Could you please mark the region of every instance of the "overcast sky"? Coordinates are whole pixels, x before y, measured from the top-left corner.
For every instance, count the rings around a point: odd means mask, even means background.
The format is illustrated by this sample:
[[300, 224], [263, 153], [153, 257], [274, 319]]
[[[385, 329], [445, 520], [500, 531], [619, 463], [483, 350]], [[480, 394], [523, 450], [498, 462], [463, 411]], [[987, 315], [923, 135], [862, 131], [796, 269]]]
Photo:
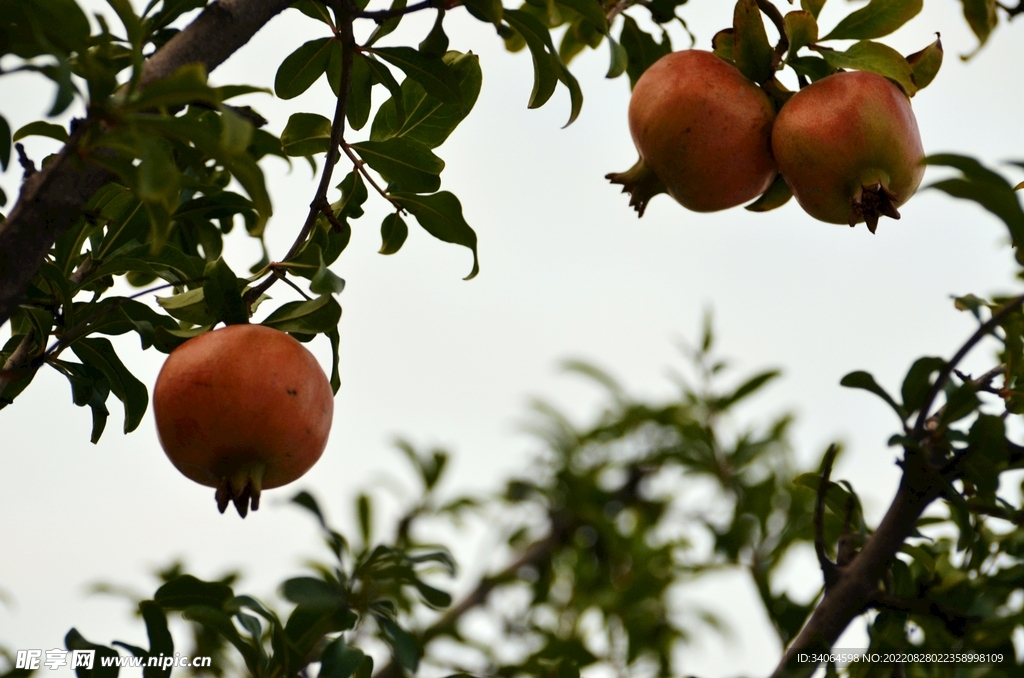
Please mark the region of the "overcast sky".
[[[581, 55], [573, 65], [586, 97], [580, 120], [565, 130], [569, 98], [562, 87], [542, 110], [525, 109], [533, 79], [528, 53], [507, 54], [492, 29], [455, 11], [446, 22], [453, 49], [479, 53], [485, 81], [474, 111], [438, 153], [447, 163], [442, 186], [458, 195], [480, 242], [480, 276], [465, 283], [472, 261], [467, 249], [438, 242], [410, 222], [410, 239], [396, 256], [378, 256], [382, 201], [371, 196], [366, 217], [354, 224], [353, 240], [333, 269], [349, 283], [342, 296], [341, 388], [328, 450], [315, 468], [293, 486], [268, 493], [259, 512], [244, 520], [216, 513], [212, 489], [191, 483], [173, 469], [157, 443], [151, 416], [130, 436], [121, 435], [120, 404], [110, 399], [112, 415], [99, 446], [89, 444], [90, 413], [72, 405], [67, 381], [46, 369], [18, 401], [0, 414], [0, 587], [14, 602], [0, 608], [0, 641], [12, 649], [61, 647], [71, 625], [96, 642], [144, 642], [144, 630], [124, 601], [86, 594], [88, 585], [101, 579], [152, 593], [151, 570], [181, 556], [200, 577], [240, 568], [246, 577], [239, 589], [273, 601], [276, 582], [299, 573], [306, 558], [324, 556], [309, 517], [283, 503], [299, 489], [313, 490], [338, 524], [350, 527], [354, 491], [390, 475], [412, 482], [390, 440], [399, 433], [422, 445], [443, 444], [455, 453], [448, 490], [484, 491], [529, 464], [536, 446], [517, 429], [530, 397], [539, 394], [584, 421], [598, 406], [600, 393], [557, 370], [567, 356], [589, 359], [617, 376], [633, 394], [656, 398], [672, 395], [667, 369], [682, 366], [678, 339], [696, 340], [703, 311], [713, 309], [721, 352], [734, 360], [733, 380], [759, 368], [780, 367], [785, 377], [741, 412], [752, 423], [789, 409], [796, 413], [795, 443], [800, 459], [808, 463], [833, 439], [847, 443], [847, 453], [835, 474], [853, 481], [873, 522], [881, 516], [899, 480], [887, 442], [896, 422], [880, 400], [837, 385], [846, 372], [864, 368], [895, 390], [913, 359], [923, 355], [950, 356], [975, 327], [971, 316], [954, 311], [950, 295], [1019, 291], [1003, 225], [974, 205], [924, 190], [902, 209], [902, 221], [884, 220], [876, 233], [815, 222], [793, 202], [767, 215], [737, 209], [706, 215], [687, 212], [666, 196], [656, 197], [641, 221], [603, 175], [628, 168], [636, 158], [626, 124], [628, 81], [605, 79], [607, 47]], [[961, 152], [991, 164], [1021, 157], [1023, 25], [1001, 26], [985, 49], [967, 64], [957, 58], [977, 45], [952, 0], [932, 1], [915, 21], [885, 41], [905, 54], [923, 48], [940, 31], [947, 56], [937, 80], [913, 100], [926, 152]], [[737, 575], [698, 586], [686, 596], [712, 602], [735, 627], [731, 645], [710, 637], [687, 651], [681, 671], [709, 677], [768, 673], [780, 652], [745, 578]], [[303, 41], [323, 35], [319, 25], [289, 10], [211, 76], [214, 84], [245, 83], [271, 87], [277, 64]], [[272, 257], [280, 257], [290, 244], [316, 186], [307, 165], [270, 158], [264, 164], [276, 211], [268, 230]], [[37, 77], [5, 76], [0, 109], [14, 129], [43, 116], [51, 101], [51, 88]], [[331, 112], [330, 92], [322, 81], [300, 98], [283, 103], [261, 94], [247, 99], [279, 134], [291, 111]], [[731, 1], [695, 0], [680, 11], [705, 50], [715, 32], [731, 23]], [[134, 335], [115, 340], [124, 362], [151, 386], [165, 356], [139, 350]], [[242, 271], [257, 258], [252, 243], [240, 235], [225, 250], [230, 264]], [[813, 567], [795, 566], [790, 577], [795, 594], [807, 595], [819, 585]], [[457, 553], [472, 571], [491, 542], [477, 534], [479, 542], [461, 545]], [[430, 24], [410, 19], [394, 41], [418, 42]], [[833, 0], [819, 19], [827, 31], [851, 6]], [[12, 201], [21, 173], [12, 166], [0, 181]], [[975, 371], [991, 365], [991, 346], [967, 362]], [[310, 345], [326, 369], [330, 364], [326, 339]], [[43, 141], [28, 146], [37, 159], [54, 148]], [[680, 31], [673, 31], [677, 49], [689, 44]], [[103, 2], [84, 3], [114, 17]], [[1002, 167], [1017, 182], [1020, 172]]]

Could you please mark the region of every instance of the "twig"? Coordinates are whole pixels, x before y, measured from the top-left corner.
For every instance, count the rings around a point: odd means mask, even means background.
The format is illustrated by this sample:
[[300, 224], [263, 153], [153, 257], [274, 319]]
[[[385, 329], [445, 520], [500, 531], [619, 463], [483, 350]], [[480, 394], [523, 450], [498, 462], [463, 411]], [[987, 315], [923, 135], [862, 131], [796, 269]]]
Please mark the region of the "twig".
[[614, 18], [626, 10], [639, 2], [639, 0], [621, 0], [621, 1], [612, 6], [608, 11], [606, 15], [609, 25], [613, 22]]
[[402, 206], [395, 201], [385, 190], [380, 187], [365, 168], [365, 162], [356, 155], [348, 144], [342, 143], [342, 149], [352, 162], [356, 171], [360, 172], [366, 181], [384, 198], [393, 204], [398, 210], [403, 211]]
[[394, 9], [370, 11], [359, 11], [352, 15], [356, 18], [372, 19], [379, 24], [388, 19], [406, 15], [412, 13], [426, 9], [438, 7], [439, 3], [434, 0], [424, 0], [401, 9]]
[[938, 376], [926, 395], [922, 405], [913, 430], [914, 437], [919, 438], [923, 437], [925, 430], [925, 425], [929, 418], [928, 412], [939, 392], [948, 380], [953, 371], [959, 363], [981, 339], [988, 335], [1001, 321], [1024, 305], [1024, 294], [1014, 299], [997, 312], [986, 322], [982, 324], [953, 357], [940, 371]]
[[0, 409], [2, 409], [13, 401], [2, 397], [2, 395], [8, 384], [12, 381], [13, 371], [25, 366], [31, 357], [32, 339], [32, 332], [28, 332], [23, 338], [14, 351], [4, 363], [2, 372], [0, 372]]
[[823, 574], [826, 590], [832, 586], [838, 578], [836, 564], [830, 560], [826, 552], [824, 534], [824, 508], [832, 467], [838, 451], [838, 446], [832, 443], [826, 452], [822, 460], [818, 490], [816, 497], [814, 517], [814, 543], [816, 555]]
[[325, 196], [323, 198], [320, 205], [320, 209], [336, 232], [340, 233], [345, 230], [345, 225], [337, 217], [330, 203]]
[[1016, 16], [1024, 13], [1024, 0], [1019, 0], [1018, 4], [1014, 7], [1011, 7], [998, 2], [996, 3], [1000, 8], [1006, 12], [1008, 18], [1012, 20]]
[[15, 144], [16, 149], [21, 167], [23, 168], [23, 181], [28, 179], [38, 172], [33, 161], [28, 156], [23, 145], [20, 142]]
[[[348, 98], [351, 82], [353, 58], [355, 43], [352, 31], [352, 12], [342, 16], [338, 28], [338, 36], [342, 43], [342, 65], [339, 89], [329, 143], [319, 184], [304, 223], [283, 261], [286, 261], [296, 255], [310, 234], [322, 209], [333, 175], [334, 167], [339, 158], [339, 149], [342, 147]], [[248, 308], [279, 279], [281, 275], [272, 275], [246, 293], [244, 300]], [[350, 2], [345, 5], [351, 8]]]

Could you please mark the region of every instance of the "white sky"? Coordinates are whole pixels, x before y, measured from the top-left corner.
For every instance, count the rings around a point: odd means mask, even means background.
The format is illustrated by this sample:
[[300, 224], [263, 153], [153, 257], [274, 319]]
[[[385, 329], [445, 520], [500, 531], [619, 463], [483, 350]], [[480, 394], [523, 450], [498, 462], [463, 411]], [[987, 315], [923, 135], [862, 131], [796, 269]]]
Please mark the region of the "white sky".
[[[129, 437], [121, 434], [120, 406], [112, 397], [108, 427], [98, 447], [89, 444], [90, 413], [72, 405], [66, 380], [47, 369], [0, 419], [0, 586], [14, 601], [0, 608], [0, 641], [12, 649], [61, 647], [71, 625], [96, 642], [144, 642], [144, 629], [121, 600], [86, 595], [87, 585], [102, 579], [152, 593], [151, 570], [181, 556], [200, 577], [238, 568], [246, 575], [240, 590], [273, 600], [275, 583], [301, 572], [305, 559], [324, 556], [309, 517], [282, 503], [302, 487], [314, 491], [336, 523], [350, 527], [353, 492], [390, 474], [411, 480], [389, 440], [399, 433], [424, 446], [440, 442], [455, 452], [448, 490], [484, 491], [530, 463], [535, 446], [516, 429], [531, 395], [542, 395], [581, 419], [599, 404], [596, 391], [558, 373], [560, 359], [581, 356], [611, 371], [636, 395], [671, 396], [666, 369], [683, 365], [675, 340], [696, 338], [703, 310], [713, 308], [720, 349], [739, 369], [733, 378], [763, 367], [782, 367], [785, 378], [743, 410], [744, 421], [761, 421], [788, 408], [798, 413], [795, 441], [801, 460], [815, 458], [835, 438], [849, 446], [836, 476], [850, 479], [864, 497], [870, 520], [879, 519], [898, 482], [893, 450], [884, 445], [896, 422], [877, 398], [837, 386], [842, 374], [865, 368], [894, 391], [918, 355], [949, 356], [973, 330], [973, 319], [952, 309], [950, 295], [1018, 290], [1003, 225], [976, 206], [925, 190], [903, 208], [901, 222], [883, 221], [877, 234], [815, 222], [793, 203], [764, 216], [735, 209], [709, 215], [688, 213], [664, 195], [656, 198], [640, 222], [604, 173], [627, 169], [636, 158], [625, 121], [629, 82], [605, 80], [607, 48], [585, 53], [572, 64], [586, 95], [582, 116], [567, 130], [568, 98], [564, 88], [539, 112], [525, 109], [533, 79], [528, 53], [509, 55], [491, 29], [455, 11], [446, 23], [453, 49], [480, 53], [485, 82], [476, 109], [438, 153], [447, 163], [442, 186], [457, 193], [480, 240], [481, 275], [463, 283], [472, 263], [468, 250], [436, 241], [410, 221], [410, 238], [397, 256], [378, 256], [382, 201], [371, 196], [367, 217], [355, 223], [352, 243], [333, 268], [349, 283], [342, 296], [342, 380], [331, 439], [320, 463], [294, 486], [268, 493], [262, 510], [244, 520], [216, 513], [211, 489], [193, 484], [175, 472], [159, 448], [150, 415]], [[966, 65], [958, 57], [976, 46], [954, 2], [928, 2], [922, 15], [886, 42], [906, 54], [924, 47], [941, 31], [947, 59], [936, 81], [913, 100], [927, 153], [961, 152], [991, 163], [1022, 158], [1021, 25], [1001, 26], [986, 49]], [[748, 581], [739, 575], [692, 587], [685, 596], [715, 606], [735, 627], [731, 644], [708, 637], [685, 653], [682, 671], [708, 677], [769, 673], [779, 652]], [[271, 87], [278, 62], [303, 41], [321, 36], [317, 24], [289, 10], [211, 77], [215, 84], [246, 83]], [[264, 164], [276, 210], [268, 232], [273, 257], [283, 254], [316, 187], [303, 160], [289, 174], [283, 162], [269, 158]], [[45, 114], [53, 91], [34, 77], [5, 77], [0, 109], [14, 129]], [[322, 81], [297, 100], [279, 103], [259, 94], [247, 100], [280, 132], [290, 111], [330, 112], [329, 90]], [[732, 2], [695, 0], [680, 11], [705, 50], [716, 31], [730, 24]], [[124, 362], [151, 386], [164, 357], [127, 337], [116, 342]], [[495, 537], [479, 534], [456, 550], [468, 571], [480, 567]], [[255, 261], [255, 249], [240, 235], [226, 253], [238, 272]], [[819, 575], [806, 563], [791, 570], [794, 591], [810, 592]], [[821, 26], [830, 27], [851, 7], [835, 0], [822, 13]], [[13, 202], [21, 171], [11, 167], [0, 182]], [[430, 24], [409, 20], [406, 36], [415, 45]], [[326, 339], [311, 345], [326, 368], [330, 366]], [[984, 348], [967, 365], [977, 371], [991, 364]], [[52, 148], [43, 141], [28, 146], [37, 160]], [[676, 47], [689, 44], [677, 30]]]

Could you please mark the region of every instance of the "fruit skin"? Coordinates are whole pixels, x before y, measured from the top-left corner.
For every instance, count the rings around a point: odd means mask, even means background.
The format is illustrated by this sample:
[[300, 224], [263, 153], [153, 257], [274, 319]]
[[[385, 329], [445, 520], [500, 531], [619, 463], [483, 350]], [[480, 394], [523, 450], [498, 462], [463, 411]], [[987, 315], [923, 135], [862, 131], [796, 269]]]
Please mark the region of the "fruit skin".
[[164, 363], [153, 391], [153, 407], [159, 440], [171, 462], [189, 479], [217, 489], [218, 507], [222, 513], [231, 499], [243, 518], [252, 499], [252, 510], [258, 509], [260, 490], [288, 484], [306, 473], [320, 457], [326, 445], [333, 417], [333, 394], [329, 381], [314, 356], [294, 338], [283, 332], [262, 325], [238, 324], [207, 332], [177, 347]]
[[899, 88], [882, 76], [866, 72], [852, 71], [831, 75], [800, 90], [780, 110], [773, 130], [772, 147], [780, 171], [802, 208], [813, 217], [825, 222], [852, 225], [866, 221], [872, 233], [881, 214], [899, 219], [897, 208], [912, 196], [922, 181], [924, 152], [917, 123], [908, 98]]
[[[636, 84], [630, 101], [628, 115], [630, 131], [643, 165], [655, 174], [670, 195], [686, 208], [700, 212], [711, 212], [735, 206], [756, 198], [768, 188], [778, 174], [770, 149], [770, 134], [776, 110], [767, 94], [733, 66], [710, 52], [688, 49], [664, 56], [646, 70]], [[627, 191], [632, 191], [640, 215], [653, 193], [646, 185], [638, 164], [630, 172], [607, 175], [615, 183], [624, 183]]]

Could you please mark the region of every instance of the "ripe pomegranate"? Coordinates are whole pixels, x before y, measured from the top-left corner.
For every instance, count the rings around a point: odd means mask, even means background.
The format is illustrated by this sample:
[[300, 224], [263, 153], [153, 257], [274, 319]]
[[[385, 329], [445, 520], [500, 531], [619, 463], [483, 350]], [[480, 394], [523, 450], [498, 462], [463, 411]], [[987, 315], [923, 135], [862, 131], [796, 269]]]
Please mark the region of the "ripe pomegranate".
[[171, 353], [161, 370], [153, 392], [153, 407], [159, 440], [171, 462], [186, 476], [197, 483], [216, 488], [216, 502], [222, 514], [231, 500], [241, 516], [258, 509], [261, 491], [290, 483], [304, 474], [320, 457], [326, 445], [333, 414], [333, 393], [327, 378], [313, 355], [295, 339], [283, 332], [260, 325], [238, 324], [211, 331], [185, 342]]
[[628, 110], [629, 128], [641, 159], [628, 172], [606, 175], [610, 182], [624, 185], [623, 192], [631, 193], [630, 205], [642, 216], [648, 202], [654, 195], [666, 191], [684, 207], [699, 212], [717, 211], [744, 203], [763, 193], [777, 176], [777, 169], [771, 155], [769, 137], [776, 110], [767, 95], [735, 67], [708, 51], [686, 50], [664, 56], [646, 70], [634, 87]]
[[923, 149], [917, 123], [908, 98], [898, 87], [882, 76], [866, 72], [852, 71], [833, 74], [800, 90], [782, 108], [776, 120], [772, 135], [772, 148], [780, 171], [802, 208], [814, 218], [831, 223], [855, 225], [863, 221], [874, 234], [880, 215], [900, 219], [897, 208], [908, 200], [918, 187], [923, 177]]

